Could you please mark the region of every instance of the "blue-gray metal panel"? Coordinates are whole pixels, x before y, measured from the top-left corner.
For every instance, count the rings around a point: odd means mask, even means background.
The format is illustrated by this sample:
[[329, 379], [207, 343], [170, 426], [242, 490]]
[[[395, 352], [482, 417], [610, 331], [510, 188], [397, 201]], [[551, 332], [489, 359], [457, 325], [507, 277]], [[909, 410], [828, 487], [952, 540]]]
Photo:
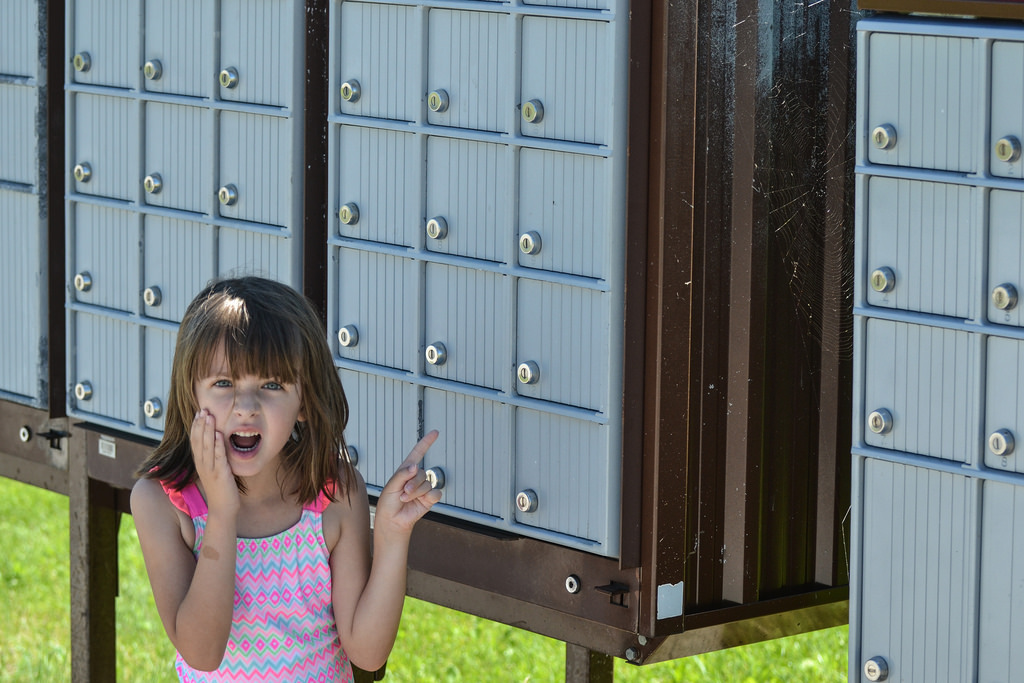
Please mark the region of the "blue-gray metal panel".
[[1024, 88], [1020, 87], [1024, 80], [1024, 42], [1000, 41], [992, 42], [991, 51], [991, 82], [990, 131], [991, 135], [988, 146], [988, 158], [992, 175], [1011, 178], [1024, 178], [1024, 161], [1019, 157], [1012, 161], [1001, 161], [996, 154], [996, 141], [1007, 136], [1015, 137], [1019, 142], [1024, 140]]
[[[424, 59], [422, 13], [417, 7], [345, 1], [340, 3], [340, 12], [333, 10], [336, 23], [334, 45], [340, 58], [333, 59], [331, 91], [331, 101], [338, 103], [332, 111], [361, 116], [407, 121], [419, 120], [424, 102], [422, 67]], [[346, 101], [339, 97], [341, 83], [358, 81], [361, 93], [357, 101]]]
[[618, 511], [618, 461], [609, 449], [607, 426], [518, 407], [516, 419], [515, 492], [532, 489], [537, 495], [538, 503], [536, 511], [526, 513], [516, 510], [515, 519], [518, 524], [542, 528], [601, 543], [603, 554], [612, 555], [616, 553], [617, 538], [613, 538], [614, 523], [609, 515]]
[[611, 0], [522, 0], [524, 5], [548, 6], [553, 7], [604, 10], [611, 9], [612, 4]]
[[170, 385], [171, 369], [176, 338], [176, 333], [162, 329], [148, 327], [143, 329], [143, 378], [142, 401], [158, 401], [161, 407], [160, 413], [150, 417], [143, 412], [142, 417], [145, 427], [163, 432], [168, 404], [167, 398]]
[[[993, 190], [989, 193], [988, 294], [996, 287], [1003, 284], [1011, 284], [1020, 295], [1024, 295], [1024, 192]], [[1009, 310], [999, 310], [991, 296], [986, 296], [988, 321], [1000, 324], [1020, 326], [1024, 323], [1021, 317], [1021, 302]]]
[[40, 162], [37, 156], [37, 130], [36, 113], [40, 94], [38, 88], [21, 85], [0, 83], [0, 121], [3, 125], [3, 146], [0, 155], [0, 180], [34, 186], [37, 185]]
[[301, 257], [294, 239], [241, 229], [222, 227], [218, 231], [217, 259], [218, 257], [217, 276], [224, 277], [255, 275], [283, 282], [301, 290], [299, 262]]
[[448, 226], [447, 236], [442, 239], [425, 239], [428, 250], [497, 262], [508, 262], [515, 243], [513, 231], [514, 195], [509, 190], [513, 187], [514, 159], [512, 150], [509, 146], [430, 136], [427, 142], [426, 219], [443, 218]]
[[296, 51], [301, 45], [301, 37], [304, 33], [304, 25], [297, 21], [305, 4], [294, 0], [221, 0], [220, 35], [220, 53], [216, 71], [234, 67], [238, 73], [237, 86], [229, 88], [218, 85], [218, 97], [223, 100], [288, 107], [292, 107], [296, 79], [304, 80], [305, 66], [302, 59], [296, 59]]
[[369, 487], [383, 487], [396, 470], [419, 438], [415, 430], [420, 421], [420, 392], [415, 385], [364, 373], [345, 370], [339, 370], [349, 407], [350, 414], [345, 436], [347, 444], [358, 451], [357, 467]]
[[[984, 434], [986, 441], [984, 448], [984, 462], [987, 467], [1007, 471], [1024, 473], [1024, 375], [1024, 342], [998, 337], [989, 337], [987, 341]], [[1010, 454], [998, 456], [987, 446], [987, 437], [994, 432], [1005, 428], [1014, 435], [1015, 447]]]
[[161, 190], [156, 193], [143, 192], [143, 199], [148, 204], [174, 208], [199, 213], [206, 213], [212, 204], [213, 186], [212, 178], [213, 132], [213, 112], [206, 108], [151, 102], [144, 104], [145, 121], [144, 126], [145, 153], [142, 164], [143, 173], [147, 175], [158, 174], [161, 180]]
[[68, 60], [81, 53], [88, 53], [91, 67], [85, 71], [76, 71], [68, 66], [69, 79], [76, 83], [109, 86], [126, 89], [135, 89], [141, 78], [141, 64], [139, 60], [139, 41], [141, 33], [140, 13], [141, 5], [137, 0], [68, 0]]
[[610, 326], [608, 304], [605, 293], [586, 289], [524, 279], [518, 281], [518, 296], [516, 365], [533, 360], [539, 367], [539, 380], [528, 385], [516, 380], [516, 390], [520, 395], [602, 411], [608, 410], [609, 373], [615, 372], [616, 364], [610, 361], [609, 330]]
[[150, 215], [144, 218], [143, 231], [144, 266], [143, 271], [143, 289], [153, 287], [159, 288], [161, 295], [159, 304], [155, 306], [142, 305], [146, 316], [176, 322], [180, 322], [190, 301], [217, 273], [216, 233], [213, 226], [181, 219]]
[[47, 383], [46, 292], [46, 243], [39, 196], [0, 189], [0, 232], [4, 246], [0, 251], [0, 320], [4, 321], [0, 329], [0, 393], [18, 395], [22, 401], [35, 404], [44, 399]]
[[71, 166], [87, 163], [91, 168], [91, 175], [85, 183], [73, 178], [72, 168], [67, 169], [68, 184], [75, 192], [124, 200], [135, 200], [139, 191], [139, 122], [137, 102], [131, 99], [84, 93], [77, 93], [72, 96], [72, 106], [69, 114], [72, 118], [73, 139], [69, 141]]
[[873, 33], [868, 36], [867, 110], [865, 135], [870, 136], [875, 127], [888, 124], [896, 130], [896, 144], [889, 149], [880, 149], [868, 142], [868, 159], [874, 163], [963, 172], [979, 171], [980, 154], [976, 142], [979, 138], [981, 120], [975, 106], [984, 97], [985, 83], [981, 70], [980, 44], [972, 39], [940, 36]]
[[212, 0], [145, 0], [143, 62], [158, 60], [162, 71], [159, 79], [144, 80], [144, 87], [148, 91], [207, 98], [211, 97], [219, 68], [214, 66], [213, 56], [216, 1]]
[[[127, 426], [137, 425], [141, 415], [140, 380], [141, 355], [139, 326], [123, 320], [73, 311], [69, 315], [69, 330], [73, 342], [68, 349], [68, 400], [69, 414], [80, 417], [99, 416], [123, 422]], [[92, 388], [91, 399], [79, 401], [75, 394], [75, 385], [87, 382]]]
[[219, 214], [224, 217], [280, 226], [291, 226], [293, 194], [298, 191], [299, 182], [292, 159], [292, 153], [299, 154], [295, 144], [292, 120], [272, 116], [226, 111], [220, 114], [219, 129], [220, 146], [218, 184], [210, 190], [216, 194], [217, 188], [232, 184], [237, 188], [238, 200], [233, 205], [217, 204]]
[[885, 434], [877, 434], [864, 427], [865, 441], [867, 445], [972, 464], [978, 463], [980, 411], [980, 337], [966, 332], [878, 319], [867, 319], [863, 351], [865, 356], [864, 379], [864, 415], [883, 408], [892, 414], [892, 430]]
[[[85, 203], [73, 203], [71, 207], [73, 223], [70, 227], [70, 269], [67, 275], [67, 288], [70, 300], [128, 312], [137, 312], [140, 306], [140, 238], [139, 215], [133, 212]], [[76, 275], [88, 273], [92, 286], [83, 291], [76, 290], [74, 283]]]
[[[411, 247], [419, 241], [418, 230], [422, 229], [423, 203], [423, 155], [421, 143], [414, 134], [356, 126], [343, 125], [339, 129], [336, 159], [338, 179], [338, 193], [331, 210], [331, 221], [341, 236]], [[338, 216], [338, 208], [347, 203], [354, 203], [358, 210], [358, 221], [352, 224], [342, 224]]]
[[539, 100], [543, 108], [543, 115], [537, 123], [520, 122], [522, 135], [601, 144], [611, 144], [612, 112], [616, 110], [611, 98], [611, 58], [614, 52], [611, 30], [606, 22], [536, 17], [527, 16], [522, 19], [522, 64], [520, 105], [532, 100]]
[[501, 390], [509, 387], [509, 370], [512, 360], [511, 340], [512, 286], [511, 277], [479, 270], [429, 263], [426, 267], [425, 294], [425, 344], [442, 343], [447, 351], [447, 362], [438, 365], [424, 364], [426, 373], [432, 376]]
[[427, 91], [444, 90], [449, 98], [448, 108], [442, 112], [427, 111], [427, 120], [431, 124], [509, 133], [514, 123], [514, 84], [512, 80], [512, 45], [515, 35], [514, 21], [510, 15], [501, 13], [431, 9], [428, 18], [428, 58]]
[[863, 598], [860, 615], [852, 615], [852, 628], [858, 628], [860, 647], [858, 670], [870, 657], [883, 656], [890, 667], [888, 681], [909, 683], [919, 681], [959, 683], [975, 679], [977, 636], [977, 612], [980, 481], [968, 477], [870, 459], [865, 462], [863, 498], [859, 507], [863, 516], [862, 563], [859, 574]]
[[[340, 247], [336, 252], [338, 279], [335, 300], [337, 325], [330, 332], [332, 346], [340, 357], [411, 371], [420, 365], [421, 334], [419, 328], [419, 298], [420, 267], [411, 259]], [[354, 325], [358, 335], [356, 344], [344, 348], [338, 341], [337, 334], [340, 327]]]
[[524, 148], [520, 155], [519, 196], [519, 235], [532, 231], [538, 232], [541, 239], [540, 252], [529, 255], [517, 249], [519, 262], [522, 266], [597, 278], [608, 278], [612, 256], [609, 252], [609, 221], [613, 200], [608, 190], [611, 185], [611, 162], [606, 158]]
[[879, 292], [870, 287], [870, 277], [863, 278], [867, 302], [872, 305], [969, 319], [974, 317], [981, 286], [976, 266], [981, 240], [981, 230], [976, 219], [979, 195], [969, 186], [877, 177], [870, 177], [867, 182], [866, 205], [867, 224], [866, 247], [866, 268], [868, 273], [888, 266], [895, 275], [895, 285], [891, 292]]
[[445, 506], [464, 509], [507, 520], [512, 505], [511, 482], [511, 437], [512, 409], [509, 405], [455, 393], [429, 389], [423, 391], [424, 425], [425, 430], [436, 429], [440, 432], [438, 439], [424, 458], [424, 468], [442, 467], [445, 477], [442, 502]]
[[989, 481], [984, 484], [982, 505], [979, 630], [978, 681], [982, 683], [1009, 683], [1018, 679], [1024, 668], [1024, 648], [1019, 647], [1024, 633], [1024, 487]]
[[39, 51], [39, 37], [38, 22], [40, 9], [38, 0], [5, 0], [0, 6], [0, 74], [28, 78], [37, 78], [40, 70]]

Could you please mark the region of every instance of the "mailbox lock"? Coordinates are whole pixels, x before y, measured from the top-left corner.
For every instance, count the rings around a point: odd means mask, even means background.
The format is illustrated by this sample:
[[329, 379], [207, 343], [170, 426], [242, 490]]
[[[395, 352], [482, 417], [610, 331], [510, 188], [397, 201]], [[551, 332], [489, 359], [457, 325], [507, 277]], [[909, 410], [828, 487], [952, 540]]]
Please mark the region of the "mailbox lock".
[[429, 238], [437, 240], [446, 239], [448, 232], [448, 225], [445, 218], [439, 216], [428, 219], [426, 226], [426, 232]]
[[338, 340], [342, 347], [353, 347], [357, 345], [358, 341], [358, 333], [357, 328], [353, 325], [348, 325], [341, 328], [338, 333]]
[[354, 203], [350, 202], [345, 204], [339, 209], [338, 214], [341, 223], [348, 225], [354, 225], [358, 223], [359, 219], [359, 211], [358, 206]]
[[867, 660], [864, 665], [864, 674], [867, 679], [872, 682], [885, 681], [888, 676], [888, 666], [886, 661], [882, 656], [877, 656]]
[[76, 384], [74, 388], [74, 394], [76, 399], [80, 401], [86, 401], [91, 399], [93, 392], [90, 381], [83, 381]]
[[84, 271], [75, 275], [74, 280], [74, 285], [75, 289], [81, 292], [85, 292], [90, 290], [93, 284], [90, 273], [86, 271]]
[[228, 67], [221, 70], [218, 77], [219, 84], [224, 88], [229, 89], [233, 89], [237, 87], [239, 82], [239, 73], [235, 67]]
[[30, 441], [32, 437], [32, 432], [29, 426], [22, 426], [19, 430], [19, 438], [21, 442], [26, 443]]
[[881, 408], [870, 413], [867, 420], [870, 431], [876, 434], [883, 435], [887, 434], [892, 430], [893, 424], [893, 419], [891, 414], [886, 408]]
[[163, 410], [161, 402], [159, 398], [150, 398], [144, 402], [143, 410], [147, 418], [156, 418], [160, 416]]
[[884, 150], [889, 150], [896, 146], [897, 136], [895, 128], [889, 124], [884, 124], [877, 127], [872, 131], [871, 138], [873, 144], [877, 149]]
[[519, 381], [523, 384], [534, 384], [538, 382], [540, 374], [539, 367], [535, 361], [527, 361], [520, 364], [517, 369], [517, 376]]
[[565, 579], [565, 588], [568, 593], [573, 594], [579, 593], [581, 586], [579, 577], [573, 573]]
[[445, 364], [447, 359], [447, 353], [445, 345], [441, 342], [434, 342], [426, 347], [425, 354], [427, 362], [433, 365], [439, 366]]
[[997, 141], [995, 145], [995, 154], [998, 160], [1002, 162], [1013, 163], [1020, 159], [1021, 155], [1021, 142], [1016, 136], [1005, 136]]
[[991, 452], [997, 456], [1007, 456], [1012, 454], [1014, 450], [1015, 444], [1013, 433], [1007, 429], [1000, 429], [993, 432], [988, 438], [988, 446]]
[[340, 93], [343, 100], [350, 103], [354, 103], [358, 101], [361, 94], [359, 81], [353, 79], [343, 83], [340, 87]]
[[155, 307], [160, 305], [162, 301], [162, 292], [158, 286], [152, 286], [146, 288], [143, 293], [143, 297], [145, 305], [151, 307]]
[[91, 165], [87, 162], [83, 162], [76, 165], [73, 170], [73, 174], [76, 181], [84, 183], [89, 182], [92, 174]]
[[544, 109], [540, 100], [533, 99], [523, 104], [521, 112], [523, 120], [529, 123], [539, 123], [542, 121], [544, 113]]
[[347, 459], [353, 466], [358, 464], [359, 458], [358, 450], [354, 446], [348, 445], [346, 448]]
[[895, 275], [891, 268], [886, 267], [882, 267], [872, 271], [870, 275], [870, 285], [873, 290], [880, 293], [887, 293], [892, 291], [895, 286]]
[[431, 467], [425, 471], [427, 481], [430, 483], [432, 489], [442, 490], [445, 486], [446, 480], [444, 470], [440, 467]]
[[539, 502], [538, 497], [535, 491], [531, 489], [528, 489], [518, 492], [515, 499], [516, 506], [519, 511], [525, 513], [530, 513], [535, 512], [538, 508]]
[[992, 300], [995, 307], [1000, 310], [1005, 311], [1009, 311], [1016, 307], [1017, 301], [1017, 291], [1015, 286], [1011, 284], [1005, 283], [995, 287], [992, 292]]
[[227, 184], [219, 189], [218, 194], [218, 199], [222, 205], [231, 206], [237, 203], [238, 199], [238, 191], [236, 186], [232, 184]]
[[152, 194], [159, 194], [162, 189], [162, 177], [158, 174], [150, 174], [145, 177], [143, 184], [146, 192]]
[[542, 245], [541, 235], [536, 231], [528, 231], [520, 236], [519, 241], [519, 248], [524, 254], [531, 255], [536, 255], [541, 251]]
[[437, 113], [443, 113], [447, 111], [449, 106], [449, 98], [447, 92], [442, 89], [436, 89], [438, 90], [431, 91], [428, 96], [428, 106], [431, 111]]
[[145, 78], [149, 80], [159, 80], [162, 75], [162, 63], [158, 60], [150, 60], [145, 62], [143, 69]]
[[91, 67], [91, 58], [88, 52], [81, 52], [74, 55], [73, 60], [73, 66], [76, 71], [81, 72], [88, 72]]

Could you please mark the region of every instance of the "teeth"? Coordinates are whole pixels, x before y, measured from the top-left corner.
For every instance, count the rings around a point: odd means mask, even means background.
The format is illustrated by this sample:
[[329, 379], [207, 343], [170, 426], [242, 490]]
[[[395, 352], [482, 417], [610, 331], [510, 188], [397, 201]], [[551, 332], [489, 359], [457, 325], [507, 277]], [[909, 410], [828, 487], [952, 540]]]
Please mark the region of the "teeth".
[[259, 432], [244, 432], [238, 431], [240, 432], [234, 432], [233, 435], [243, 437], [252, 437], [259, 436]]

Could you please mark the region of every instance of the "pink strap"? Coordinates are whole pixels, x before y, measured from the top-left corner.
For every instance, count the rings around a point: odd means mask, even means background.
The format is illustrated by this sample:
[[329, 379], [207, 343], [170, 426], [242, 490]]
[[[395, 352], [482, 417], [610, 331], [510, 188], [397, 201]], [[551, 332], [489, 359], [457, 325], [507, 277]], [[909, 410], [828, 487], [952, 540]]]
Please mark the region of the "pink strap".
[[180, 491], [175, 490], [164, 482], [160, 482], [171, 503], [178, 509], [193, 518], [206, 514], [207, 510], [207, 506], [197, 486], [194, 482], [189, 484]]
[[[321, 514], [331, 502], [331, 498], [323, 492], [320, 492], [316, 499], [311, 503], [304, 506], [304, 509]], [[331, 481], [327, 485], [327, 490], [331, 496], [336, 495], [336, 482]]]

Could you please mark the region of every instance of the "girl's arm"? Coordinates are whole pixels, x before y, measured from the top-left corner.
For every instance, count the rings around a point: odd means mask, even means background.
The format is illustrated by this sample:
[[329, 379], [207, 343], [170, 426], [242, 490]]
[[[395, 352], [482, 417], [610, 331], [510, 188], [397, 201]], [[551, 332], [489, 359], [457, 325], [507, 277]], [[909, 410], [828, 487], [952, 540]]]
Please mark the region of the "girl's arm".
[[332, 600], [341, 643], [353, 665], [368, 671], [375, 671], [384, 665], [395, 641], [405, 597], [409, 541], [414, 524], [441, 498], [441, 492], [432, 490], [419, 463], [439, 434], [433, 430], [420, 440], [380, 493], [374, 519], [372, 564], [370, 557], [369, 511], [364, 483], [359, 475], [350, 490], [352, 495], [327, 509], [338, 508], [341, 515], [341, 535], [331, 554], [332, 580]]
[[135, 484], [131, 496], [131, 507], [157, 609], [168, 637], [188, 664], [195, 669], [209, 671], [219, 667], [225, 651], [232, 621], [235, 573], [236, 525], [238, 506], [237, 488], [224, 454], [223, 437], [215, 431], [212, 418], [200, 413], [193, 424], [192, 439], [197, 467], [208, 498], [208, 515], [200, 557], [196, 560], [182, 534], [182, 519], [157, 481], [142, 479]]

